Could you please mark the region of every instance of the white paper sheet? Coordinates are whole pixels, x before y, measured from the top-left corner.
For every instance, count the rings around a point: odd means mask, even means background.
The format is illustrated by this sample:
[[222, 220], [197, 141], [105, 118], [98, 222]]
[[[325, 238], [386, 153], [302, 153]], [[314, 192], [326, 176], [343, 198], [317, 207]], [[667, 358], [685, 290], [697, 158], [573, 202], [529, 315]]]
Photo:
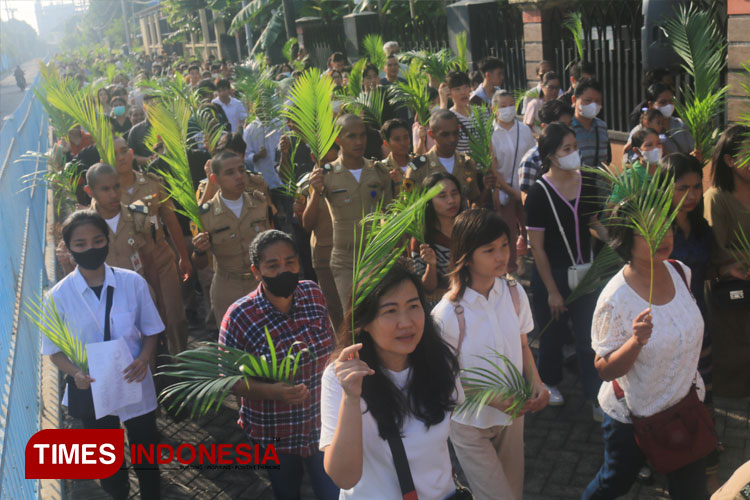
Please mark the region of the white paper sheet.
[[119, 409], [138, 402], [142, 400], [142, 388], [140, 383], [128, 383], [123, 376], [123, 371], [133, 362], [133, 358], [123, 338], [119, 338], [106, 342], [90, 343], [86, 344], [90, 376], [96, 381], [91, 384], [96, 419], [113, 414]]

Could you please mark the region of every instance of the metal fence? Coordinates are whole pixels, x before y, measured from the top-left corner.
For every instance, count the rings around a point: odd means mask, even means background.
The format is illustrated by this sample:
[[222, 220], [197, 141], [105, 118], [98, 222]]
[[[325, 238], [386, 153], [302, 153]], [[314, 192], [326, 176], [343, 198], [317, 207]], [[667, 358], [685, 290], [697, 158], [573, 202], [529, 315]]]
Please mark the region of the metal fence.
[[567, 76], [567, 67], [578, 59], [576, 48], [571, 34], [562, 26], [569, 12], [581, 11], [584, 36], [583, 51], [584, 58], [595, 65], [597, 77], [604, 87], [603, 106], [604, 117], [609, 129], [625, 132], [629, 131], [628, 120], [629, 113], [643, 98], [644, 93], [641, 82], [642, 76], [642, 61], [640, 32], [643, 22], [641, 7], [641, 0], [613, 0], [609, 1], [583, 0], [564, 8], [556, 7], [550, 10], [549, 29], [552, 31], [547, 39], [556, 41], [555, 45], [545, 47], [545, 54], [552, 54], [555, 70]]
[[390, 16], [385, 16], [382, 21], [381, 28], [382, 38], [387, 41], [391, 40], [398, 41], [401, 51], [421, 50], [436, 51], [448, 47], [448, 33], [446, 16], [442, 16], [426, 19], [414, 18], [404, 18], [400, 19]]
[[320, 68], [327, 68], [327, 62], [330, 55], [334, 52], [340, 52], [345, 53], [345, 40], [343, 23], [343, 19], [338, 19], [327, 24], [323, 23], [317, 24], [307, 27], [304, 36], [304, 46], [309, 54], [309, 65]]
[[17, 500], [39, 498], [39, 481], [24, 479], [24, 451], [28, 439], [39, 430], [40, 420], [39, 386], [40, 378], [40, 334], [23, 312], [25, 301], [41, 294], [44, 280], [44, 255], [47, 190], [43, 187], [32, 187], [24, 190], [23, 175], [48, 168], [43, 160], [15, 161], [28, 150], [46, 152], [48, 148], [48, 131], [47, 118], [40, 104], [31, 91], [27, 91], [24, 99], [19, 107], [5, 122], [0, 134], [0, 224], [4, 232], [0, 242], [0, 376], [3, 380], [0, 384], [0, 498]]

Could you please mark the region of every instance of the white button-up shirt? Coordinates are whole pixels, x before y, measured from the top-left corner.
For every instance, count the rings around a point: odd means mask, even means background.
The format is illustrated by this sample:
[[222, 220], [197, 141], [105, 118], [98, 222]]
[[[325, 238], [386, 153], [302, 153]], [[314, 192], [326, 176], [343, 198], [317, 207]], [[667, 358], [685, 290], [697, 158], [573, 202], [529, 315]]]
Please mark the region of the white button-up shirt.
[[245, 119], [247, 118], [248, 114], [244, 106], [241, 101], [233, 97], [229, 96], [229, 103], [226, 104], [217, 97], [212, 100], [212, 103], [219, 104], [225, 113], [230, 124], [232, 132], [239, 132], [242, 128]]
[[[497, 277], [488, 298], [468, 287], [459, 303], [463, 307], [466, 331], [458, 358], [461, 368], [483, 368], [495, 372], [493, 366], [477, 356], [485, 356], [503, 368], [504, 363], [497, 359], [491, 348], [505, 356], [524, 374], [521, 336], [533, 331], [533, 320], [527, 296], [522, 286], [516, 285], [519, 294], [520, 310], [516, 315], [511, 294], [506, 281]], [[434, 308], [431, 315], [440, 328], [444, 340], [457, 349], [460, 331], [453, 303], [444, 297]], [[510, 424], [510, 416], [490, 406], [485, 406], [478, 412], [465, 412], [458, 416], [454, 414], [452, 418], [456, 422], [481, 428]]]
[[[492, 145], [498, 166], [497, 173], [502, 176], [509, 185], [516, 189], [519, 189], [519, 178], [517, 172], [522, 159], [529, 150], [537, 144], [529, 127], [523, 123], [515, 119], [512, 127], [508, 131], [496, 122], [495, 127], [492, 137]], [[500, 200], [503, 205], [507, 204], [509, 197], [508, 193], [500, 192]]]
[[[275, 153], [279, 144], [283, 131], [283, 123], [279, 120], [272, 130], [267, 130], [262, 124], [258, 118], [245, 127], [243, 134], [243, 138], [246, 144], [245, 161], [246, 165], [252, 165], [255, 171], [262, 174], [270, 189], [275, 189], [284, 186], [276, 169], [277, 162], [275, 158]], [[260, 151], [264, 146], [267, 153], [265, 157], [254, 160], [254, 155]]]
[[[113, 299], [110, 315], [110, 339], [123, 338], [134, 359], [140, 354], [142, 347], [142, 336], [151, 336], [164, 331], [164, 325], [151, 298], [146, 281], [138, 274], [132, 271], [120, 268], [113, 268], [105, 264], [105, 278], [100, 297], [90, 288], [77, 267], [74, 271], [57, 283], [47, 294], [53, 298], [60, 316], [70, 329], [71, 333], [79, 338], [84, 344], [104, 341], [104, 326], [106, 307], [106, 291], [109, 286], [114, 287]], [[148, 367], [147, 375], [141, 383], [143, 396], [141, 401], [117, 410], [116, 414], [122, 422], [155, 410], [157, 406], [156, 394], [152, 375]], [[47, 355], [56, 354], [60, 350], [44, 335], [42, 341], [42, 354]], [[67, 405], [67, 389], [63, 399], [63, 405]], [[90, 364], [95, 363], [107, 360], [89, 360]]]

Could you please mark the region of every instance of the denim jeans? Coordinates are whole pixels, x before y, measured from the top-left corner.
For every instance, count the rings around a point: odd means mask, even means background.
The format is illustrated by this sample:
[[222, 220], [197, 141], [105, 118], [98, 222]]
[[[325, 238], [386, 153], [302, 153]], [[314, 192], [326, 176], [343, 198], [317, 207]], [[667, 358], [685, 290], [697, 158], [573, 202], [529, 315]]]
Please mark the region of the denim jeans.
[[303, 476], [303, 471], [306, 467], [315, 496], [319, 500], [335, 500], [339, 498], [339, 489], [325, 472], [323, 462], [324, 456], [323, 452], [318, 452], [309, 457], [303, 457], [293, 454], [277, 452], [280, 465], [278, 469], [270, 469], [266, 471], [270, 480], [275, 500], [297, 500], [301, 498], [300, 492]]
[[[142, 444], [146, 447], [158, 444], [159, 436], [156, 425], [156, 419], [155, 410], [148, 413], [128, 420], [124, 422], [130, 445]], [[138, 478], [141, 500], [158, 500], [160, 496], [160, 478], [158, 466], [149, 464], [133, 465]], [[129, 498], [129, 488], [128, 473], [124, 459], [122, 466], [114, 475], [100, 480], [101, 487], [115, 500], [125, 499]], [[83, 428], [88, 429], [120, 429], [120, 419], [116, 416], [106, 416], [96, 420], [83, 419]]]
[[[581, 498], [583, 500], [612, 500], [624, 495], [629, 491], [640, 469], [646, 463], [646, 458], [636, 443], [632, 424], [625, 424], [615, 420], [606, 414], [602, 424], [604, 444], [604, 462], [596, 476], [588, 485]], [[705, 459], [700, 459], [667, 475], [670, 498], [677, 500], [708, 500], [705, 469]]]
[[[591, 346], [591, 324], [598, 294], [592, 293], [579, 298], [567, 306], [568, 311], [556, 321], [552, 321], [540, 339], [537, 365], [541, 380], [547, 385], [556, 386], [563, 380], [563, 358], [562, 349], [568, 334], [568, 319], [572, 321], [576, 355], [585, 400], [595, 400], [602, 382], [594, 365], [594, 352]], [[535, 266], [531, 281], [535, 322], [539, 329], [544, 328], [551, 319], [547, 290]], [[567, 268], [552, 268], [552, 274], [560, 294], [565, 298], [570, 294], [567, 279]]]

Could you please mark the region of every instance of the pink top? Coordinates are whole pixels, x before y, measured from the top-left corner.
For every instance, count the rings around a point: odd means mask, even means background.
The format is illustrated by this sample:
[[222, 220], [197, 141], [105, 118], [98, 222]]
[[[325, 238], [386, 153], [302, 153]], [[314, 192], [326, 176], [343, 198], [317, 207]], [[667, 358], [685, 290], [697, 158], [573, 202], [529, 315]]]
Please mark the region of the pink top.
[[[419, 141], [419, 124], [415, 121], [412, 126], [412, 139], [413, 149], [416, 150], [417, 145]], [[426, 138], [425, 143], [426, 151], [424, 152], [431, 150], [435, 143], [433, 139], [428, 134]]]

